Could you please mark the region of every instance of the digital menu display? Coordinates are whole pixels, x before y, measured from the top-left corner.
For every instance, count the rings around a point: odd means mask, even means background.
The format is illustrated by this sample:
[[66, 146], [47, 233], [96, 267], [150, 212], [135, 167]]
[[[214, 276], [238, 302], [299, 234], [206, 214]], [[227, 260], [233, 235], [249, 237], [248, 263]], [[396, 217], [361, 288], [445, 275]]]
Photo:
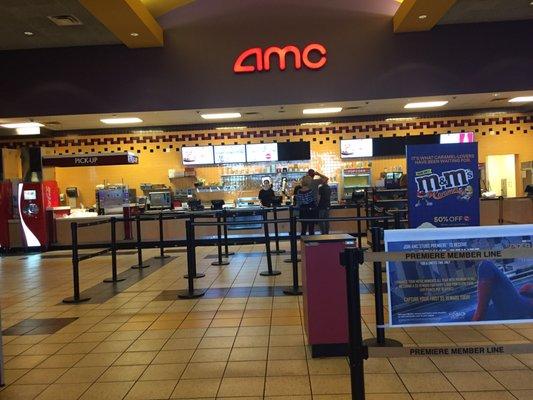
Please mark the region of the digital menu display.
[[372, 139], [354, 139], [350, 140], [341, 140], [341, 158], [350, 158], [369, 157], [373, 157], [373, 148]]
[[195, 147], [182, 147], [181, 151], [182, 153], [182, 159], [183, 165], [205, 165], [214, 164], [214, 157], [213, 146], [199, 146]]
[[214, 160], [216, 164], [233, 163], [242, 163], [246, 162], [246, 150], [245, 145], [226, 145], [222, 146], [214, 146]]
[[441, 134], [440, 137], [440, 143], [443, 144], [466, 143], [470, 143], [474, 142], [474, 133], [472, 132], [460, 132], [462, 133]]
[[277, 143], [268, 143], [264, 144], [246, 144], [246, 158], [247, 162], [275, 161], [278, 161], [278, 152]]

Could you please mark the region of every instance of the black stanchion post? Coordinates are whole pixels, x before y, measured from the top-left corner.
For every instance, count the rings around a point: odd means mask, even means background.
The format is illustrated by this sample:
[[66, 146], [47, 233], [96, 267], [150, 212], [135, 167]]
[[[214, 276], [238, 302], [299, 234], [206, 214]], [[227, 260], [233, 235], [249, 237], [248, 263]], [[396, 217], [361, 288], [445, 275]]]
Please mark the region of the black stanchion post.
[[[293, 206], [289, 206], [289, 217], [290, 221], [294, 221], [294, 228], [291, 232], [290, 230], [291, 237], [290, 242], [291, 247], [290, 250], [291, 257], [287, 259], [284, 260], [284, 262], [293, 264], [302, 261], [298, 258], [297, 247], [297, 228], [295, 211]], [[294, 235], [294, 239], [293, 241], [293, 237]]]
[[143, 269], [149, 267], [149, 264], [143, 264], [142, 245], [141, 223], [141, 219], [139, 214], [136, 217], [136, 224], [137, 246], [137, 255], [138, 261], [137, 265], [131, 267], [131, 268], [136, 269]]
[[368, 358], [368, 348], [364, 345], [362, 340], [361, 311], [359, 280], [359, 267], [363, 262], [363, 249], [353, 248], [346, 248], [341, 255], [341, 263], [346, 269], [347, 300], [348, 322], [349, 356], [352, 398], [354, 400], [365, 400], [364, 372], [364, 360]]
[[394, 229], [401, 229], [400, 211], [398, 210], [397, 209], [394, 213]]
[[217, 212], [216, 216], [217, 220], [217, 247], [218, 257], [217, 261], [211, 263], [211, 265], [218, 266], [230, 265], [230, 262], [226, 260], [223, 260], [222, 249], [222, 228], [221, 223], [222, 221], [220, 213]]
[[504, 220], [503, 215], [504, 217], [504, 200], [503, 196], [499, 196], [498, 200], [499, 206], [498, 224], [501, 225], [503, 224]]
[[267, 261], [267, 271], [260, 272], [260, 276], [274, 276], [282, 274], [277, 270], [273, 270], [272, 265], [272, 261], [270, 244], [270, 240], [268, 218], [268, 212], [263, 209], [262, 215], [263, 213], [263, 225], [264, 229], [265, 245]]
[[163, 213], [162, 210], [159, 214], [158, 220], [159, 224], [159, 241], [160, 255], [153, 258], [162, 259], [169, 258], [169, 256], [165, 255], [164, 248], [164, 222]]
[[112, 273], [112, 277], [103, 280], [103, 282], [108, 283], [114, 283], [126, 280], [124, 278], [118, 278], [117, 269], [117, 256], [116, 233], [116, 218], [112, 216], [110, 220], [111, 234], [111, 253]]
[[224, 254], [226, 258], [236, 253], [229, 251], [228, 244], [228, 226], [226, 225], [227, 221], [227, 210], [223, 207], [222, 214], [222, 219], [224, 223], [223, 229], [224, 241]]
[[[358, 248], [361, 249], [362, 247], [362, 227], [361, 220], [359, 219], [357, 221], [357, 236]], [[356, 214], [357, 218], [362, 218], [361, 217], [361, 205], [359, 202], [357, 203]]]
[[[383, 282], [382, 277], [382, 262], [373, 262], [374, 286], [375, 308], [376, 330], [376, 338], [367, 339], [363, 342], [369, 346], [401, 347], [402, 343], [393, 339], [385, 339], [384, 318]], [[377, 227], [371, 229], [372, 235], [372, 252], [378, 252], [382, 251], [381, 241], [383, 230]]]
[[90, 300], [90, 297], [86, 297], [82, 298], [80, 295], [79, 278], [79, 264], [78, 241], [78, 226], [77, 222], [72, 222], [71, 225], [72, 251], [73, 280], [73, 297], [66, 298], [62, 301], [65, 303], [77, 303], [84, 302]]
[[[299, 285], [298, 267], [297, 252], [297, 234], [296, 236], [297, 226], [296, 219], [293, 213], [290, 211], [290, 228], [289, 232], [290, 236], [290, 246], [292, 266], [293, 278], [293, 285], [283, 290], [283, 293], [287, 295], [302, 295], [302, 289]], [[290, 210], [292, 212], [292, 206]]]
[[[197, 272], [196, 267], [196, 256], [195, 249], [196, 247], [195, 236], [194, 217], [192, 214], [186, 222], [186, 231], [187, 251], [188, 269], [188, 273], [183, 277], [188, 280], [190, 276], [194, 279], [197, 279], [205, 277], [205, 274]], [[192, 275], [190, 274], [189, 269], [189, 260], [191, 260], [191, 265]], [[187, 228], [187, 224], [189, 224], [189, 228]]]
[[275, 240], [275, 250], [271, 252], [274, 254], [282, 254], [286, 252], [285, 250], [279, 248], [279, 232], [278, 221], [277, 223], [278, 217], [277, 208], [274, 204], [273, 209], [274, 228]]
[[194, 281], [196, 274], [196, 264], [194, 236], [194, 230], [192, 223], [192, 219], [186, 221], [186, 228], [187, 250], [187, 268], [188, 272], [187, 276], [188, 282], [188, 286], [187, 290], [182, 290], [178, 291], [178, 298], [188, 299], [201, 297], [205, 294], [205, 290], [199, 289], [194, 289]]

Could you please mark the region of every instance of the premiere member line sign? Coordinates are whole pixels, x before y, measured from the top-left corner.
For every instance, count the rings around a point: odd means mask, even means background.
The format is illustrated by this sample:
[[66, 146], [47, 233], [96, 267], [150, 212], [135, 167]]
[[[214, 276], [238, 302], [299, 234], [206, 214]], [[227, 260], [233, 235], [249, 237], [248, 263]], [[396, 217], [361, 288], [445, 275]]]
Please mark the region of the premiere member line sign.
[[533, 258], [533, 248], [510, 248], [501, 250], [482, 250], [438, 251], [402, 252], [382, 252], [364, 253], [364, 260], [366, 262], [409, 261], [442, 261], [451, 260], [455, 261], [470, 260], [498, 259], [521, 258]]

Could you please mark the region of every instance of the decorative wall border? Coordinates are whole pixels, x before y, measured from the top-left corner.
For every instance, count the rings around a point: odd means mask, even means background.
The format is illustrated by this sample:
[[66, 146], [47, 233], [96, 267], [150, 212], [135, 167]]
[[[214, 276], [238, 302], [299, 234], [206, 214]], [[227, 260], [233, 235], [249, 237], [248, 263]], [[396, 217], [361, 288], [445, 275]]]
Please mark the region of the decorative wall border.
[[478, 117], [467, 118], [463, 117], [454, 118], [424, 119], [402, 122], [386, 122], [382, 121], [372, 122], [335, 123], [328, 126], [316, 127], [290, 126], [277, 126], [265, 128], [256, 128], [222, 131], [217, 130], [199, 131], [179, 131], [149, 134], [154, 130], [147, 130], [147, 133], [140, 133], [139, 128], [135, 128], [136, 132], [93, 135], [84, 135], [83, 133], [55, 138], [31, 138], [25, 139], [10, 137], [4, 139], [0, 138], [0, 147], [10, 148], [33, 147], [31, 146], [53, 148], [83, 146], [105, 146], [174, 143], [185, 145], [197, 142], [247, 139], [300, 138], [311, 135], [338, 135], [347, 134], [357, 138], [395, 136], [401, 132], [401, 136], [408, 135], [425, 135], [467, 131], [473, 131], [482, 135], [506, 133], [510, 134], [533, 132], [533, 115], [514, 115], [512, 116], [482, 118]]

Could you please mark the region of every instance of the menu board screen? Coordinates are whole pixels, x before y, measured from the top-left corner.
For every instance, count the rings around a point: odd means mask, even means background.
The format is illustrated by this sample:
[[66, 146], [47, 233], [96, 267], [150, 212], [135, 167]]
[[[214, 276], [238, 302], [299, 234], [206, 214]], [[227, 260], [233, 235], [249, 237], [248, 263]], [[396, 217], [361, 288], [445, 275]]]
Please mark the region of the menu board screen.
[[233, 163], [242, 163], [246, 162], [246, 152], [245, 145], [226, 145], [222, 146], [214, 146], [214, 159], [216, 164]]
[[373, 148], [372, 139], [355, 139], [351, 140], [341, 140], [341, 158], [350, 158], [369, 157], [373, 157]]
[[440, 137], [440, 143], [442, 144], [465, 143], [470, 143], [474, 142], [474, 133], [472, 132], [460, 132], [462, 133], [441, 134]]
[[247, 162], [275, 161], [278, 161], [278, 154], [277, 143], [269, 143], [265, 144], [246, 144], [246, 156]]
[[182, 159], [183, 165], [205, 165], [214, 164], [213, 146], [199, 146], [197, 147], [182, 147], [181, 151], [182, 153]]

